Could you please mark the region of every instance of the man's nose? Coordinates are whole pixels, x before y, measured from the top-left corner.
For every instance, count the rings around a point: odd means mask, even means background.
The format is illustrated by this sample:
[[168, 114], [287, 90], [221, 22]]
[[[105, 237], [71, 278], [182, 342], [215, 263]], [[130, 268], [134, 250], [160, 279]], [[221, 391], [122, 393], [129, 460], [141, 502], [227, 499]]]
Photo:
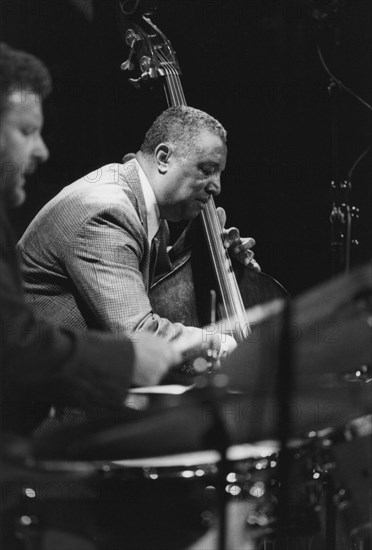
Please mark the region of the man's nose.
[[34, 154], [40, 162], [45, 162], [49, 157], [49, 151], [42, 137], [40, 135], [34, 151]]
[[221, 179], [219, 174], [218, 174], [211, 176], [206, 187], [206, 189], [207, 193], [212, 195], [215, 196], [219, 195], [221, 191]]

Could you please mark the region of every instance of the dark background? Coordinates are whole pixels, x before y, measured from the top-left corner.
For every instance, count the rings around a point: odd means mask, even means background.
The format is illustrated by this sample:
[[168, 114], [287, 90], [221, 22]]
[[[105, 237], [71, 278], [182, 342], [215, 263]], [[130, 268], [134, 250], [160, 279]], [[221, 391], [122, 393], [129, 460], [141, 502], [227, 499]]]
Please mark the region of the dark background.
[[[331, 179], [344, 180], [355, 160], [372, 141], [371, 111], [345, 92], [336, 88], [333, 103], [327, 91], [329, 79], [317, 55], [318, 43], [331, 70], [345, 84], [368, 102], [372, 103], [372, 2], [365, 0], [331, 2], [306, 0], [155, 0], [142, 3], [143, 7], [158, 6], [154, 20], [174, 45], [183, 74], [182, 81], [188, 104], [205, 110], [220, 120], [227, 129], [229, 153], [222, 193], [216, 202], [228, 211], [228, 226], [237, 225], [243, 234], [256, 237], [256, 256], [265, 272], [275, 277], [294, 295], [333, 275], [330, 241]], [[110, 0], [57, 0], [2, 0], [0, 16], [2, 38], [14, 47], [28, 50], [43, 59], [51, 70], [54, 82], [54, 93], [46, 103], [44, 136], [52, 157], [30, 180], [26, 205], [14, 213], [17, 235], [21, 234], [38, 210], [65, 185], [105, 163], [120, 161], [124, 153], [138, 150], [145, 131], [155, 117], [166, 105], [161, 86], [138, 90], [128, 83], [128, 73], [119, 69], [128, 53], [115, 9], [117, 3]], [[352, 267], [371, 258], [372, 232], [372, 151], [357, 166], [352, 177], [352, 203], [360, 208], [360, 220], [355, 229], [360, 245], [352, 255]], [[332, 158], [332, 103], [336, 109], [338, 146]], [[333, 15], [330, 5], [338, 7], [338, 12]]]

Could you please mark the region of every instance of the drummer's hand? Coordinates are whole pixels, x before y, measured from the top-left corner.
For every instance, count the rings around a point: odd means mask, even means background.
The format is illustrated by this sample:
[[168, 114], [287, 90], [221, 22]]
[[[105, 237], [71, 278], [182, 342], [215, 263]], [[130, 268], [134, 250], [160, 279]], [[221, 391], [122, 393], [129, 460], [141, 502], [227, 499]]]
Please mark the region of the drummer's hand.
[[134, 369], [132, 383], [138, 386], [148, 386], [157, 385], [165, 374], [167, 373], [170, 367], [181, 364], [183, 357], [181, 350], [178, 350], [173, 343], [168, 342], [148, 331], [142, 331], [132, 335], [131, 339], [134, 349]]
[[224, 209], [218, 206], [217, 212], [223, 232], [223, 239], [224, 245], [229, 251], [230, 256], [234, 258], [244, 265], [252, 268], [257, 271], [262, 271], [259, 265], [254, 258], [254, 253], [251, 249], [256, 243], [254, 239], [250, 237], [246, 238], [242, 238], [238, 229], [234, 227], [225, 230], [226, 214]]

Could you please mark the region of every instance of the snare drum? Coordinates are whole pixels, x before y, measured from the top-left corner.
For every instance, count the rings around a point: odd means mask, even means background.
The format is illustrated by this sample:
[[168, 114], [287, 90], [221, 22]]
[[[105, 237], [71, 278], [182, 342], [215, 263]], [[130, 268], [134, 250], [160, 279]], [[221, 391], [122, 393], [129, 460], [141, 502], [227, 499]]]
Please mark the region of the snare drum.
[[[160, 516], [156, 520], [162, 524], [162, 531], [165, 538], [160, 545], [150, 548], [185, 548], [189, 550], [218, 549], [219, 507], [219, 466], [220, 456], [217, 451], [201, 451], [174, 455], [115, 461], [110, 463], [112, 478], [118, 478], [125, 486], [130, 480], [143, 489], [155, 507], [159, 508]], [[266, 502], [270, 488], [270, 479], [275, 469], [278, 446], [277, 441], [267, 441], [254, 444], [235, 445], [227, 448], [228, 471], [224, 480], [224, 488], [227, 498], [226, 509], [227, 547], [245, 550], [252, 550], [256, 547], [248, 519], [255, 523], [258, 516], [258, 508]], [[181, 546], [179, 540], [176, 546], [168, 543], [171, 515], [178, 511], [185, 510], [178, 531], [185, 533]], [[156, 499], [159, 494], [164, 495], [159, 504]], [[168, 500], [168, 495], [175, 494]]]
[[[227, 548], [245, 550], [257, 548], [258, 540], [270, 541], [270, 534], [275, 533], [275, 518], [278, 495], [278, 472], [279, 446], [277, 441], [263, 441], [257, 443], [230, 446], [227, 450], [227, 470], [221, 483], [218, 451], [204, 451], [165, 456], [115, 461], [75, 462], [51, 461], [38, 463], [39, 471], [48, 472], [49, 485], [40, 485], [31, 479], [23, 491], [21, 500], [13, 513], [17, 539], [27, 541], [21, 550], [54, 550], [58, 548], [78, 550], [144, 550], [213, 549], [218, 547], [219, 506], [220, 500], [218, 489], [221, 485], [227, 498], [226, 513]], [[292, 442], [291, 484], [289, 493], [294, 532], [298, 534], [306, 527], [306, 539], [311, 522], [307, 513], [315, 511], [314, 479], [308, 452], [300, 442]], [[89, 469], [91, 475], [87, 478], [64, 483], [61, 474]], [[296, 544], [288, 543], [288, 548], [296, 548]], [[55, 484], [49, 480], [55, 475]]]
[[[23, 479], [17, 482], [18, 502], [8, 510], [6, 516], [8, 550], [114, 550], [118, 549], [135, 550], [175, 550], [188, 547], [203, 536], [213, 523], [213, 510], [215, 499], [215, 491], [209, 484], [215, 479], [217, 458], [212, 452], [205, 460], [203, 475], [196, 468], [194, 478], [190, 477], [190, 469], [200, 461], [194, 456], [187, 466], [180, 465], [176, 456], [171, 465], [167, 457], [163, 457], [163, 465], [159, 468], [159, 463], [146, 460], [143, 464], [129, 464], [107, 461], [88, 462], [58, 461], [39, 462], [33, 471], [26, 471]], [[90, 473], [90, 477], [78, 476], [87, 469]]]
[[[224, 473], [223, 486], [227, 498], [226, 505], [226, 513], [227, 549], [250, 550], [274, 540], [275, 534], [279, 484], [278, 475], [279, 445], [277, 441], [268, 440], [250, 444], [233, 445], [227, 449], [226, 455], [228, 467]], [[218, 527], [220, 519], [218, 511], [219, 495], [219, 453], [214, 451], [203, 451], [192, 453], [116, 461], [110, 464], [112, 475], [126, 481], [130, 478], [140, 485], [147, 485], [146, 490], [156, 504], [155, 495], [159, 492], [168, 491], [173, 485], [176, 495], [183, 500], [196, 503], [200, 521], [206, 529], [206, 533], [186, 548], [193, 550], [214, 549], [218, 547]], [[290, 496], [291, 524], [288, 528], [288, 548], [297, 548], [299, 539], [305, 540], [319, 530], [319, 523], [313, 519], [319, 503], [319, 493], [318, 482], [313, 475], [313, 463], [308, 456], [308, 451], [302, 448], [302, 441], [291, 441], [291, 457]], [[168, 526], [164, 525], [165, 533]], [[182, 527], [187, 530], [187, 524]], [[171, 501], [168, 506], [173, 506]]]

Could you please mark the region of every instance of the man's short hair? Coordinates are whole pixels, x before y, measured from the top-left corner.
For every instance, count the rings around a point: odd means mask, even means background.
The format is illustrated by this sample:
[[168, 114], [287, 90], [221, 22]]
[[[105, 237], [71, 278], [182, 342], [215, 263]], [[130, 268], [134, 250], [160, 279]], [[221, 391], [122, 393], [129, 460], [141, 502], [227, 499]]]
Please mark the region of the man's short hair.
[[195, 144], [195, 139], [202, 131], [206, 130], [220, 137], [225, 144], [227, 137], [227, 133], [223, 126], [214, 118], [205, 112], [188, 106], [177, 106], [168, 108], [159, 115], [148, 130], [141, 146], [141, 151], [145, 156], [150, 156], [154, 153], [157, 146], [161, 143], [168, 143], [174, 146], [178, 155], [184, 157], [194, 150]]
[[32, 92], [38, 94], [43, 99], [51, 93], [52, 86], [52, 82], [50, 74], [43, 62], [33, 55], [20, 50], [16, 50], [4, 43], [0, 43], [0, 115], [7, 107], [8, 96], [15, 91], [20, 91], [26, 93]]

